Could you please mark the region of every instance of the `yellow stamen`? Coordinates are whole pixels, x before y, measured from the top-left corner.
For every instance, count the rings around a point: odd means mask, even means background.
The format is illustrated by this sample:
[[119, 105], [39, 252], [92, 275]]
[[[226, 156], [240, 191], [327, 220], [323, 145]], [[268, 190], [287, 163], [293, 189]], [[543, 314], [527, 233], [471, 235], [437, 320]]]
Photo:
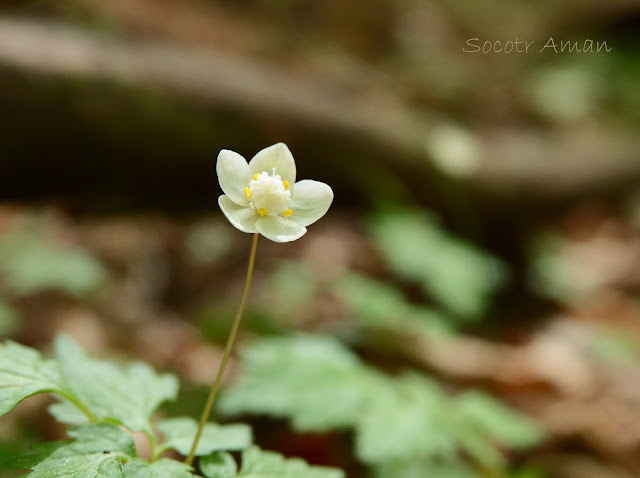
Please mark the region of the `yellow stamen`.
[[288, 209], [281, 214], [285, 217], [287, 217], [291, 215], [293, 211], [290, 209]]
[[259, 176], [259, 173], [257, 173], [253, 175], [253, 180], [257, 180]]
[[285, 190], [288, 190], [289, 187], [289, 183], [287, 181], [283, 180], [282, 183]]
[[257, 208], [257, 212], [260, 216], [264, 216], [268, 214], [268, 212], [267, 210], [263, 208], [259, 208], [258, 210]]
[[252, 196], [252, 194], [249, 188], [247, 187], [245, 187], [244, 190], [244, 194], [247, 199], [251, 198]]

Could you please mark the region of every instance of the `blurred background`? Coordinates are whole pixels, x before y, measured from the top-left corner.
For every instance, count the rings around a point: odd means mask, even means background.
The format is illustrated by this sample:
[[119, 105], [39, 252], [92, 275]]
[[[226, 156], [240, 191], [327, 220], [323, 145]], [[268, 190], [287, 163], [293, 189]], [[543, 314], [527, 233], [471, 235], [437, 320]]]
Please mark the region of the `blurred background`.
[[[250, 158], [262, 148], [282, 140], [292, 149], [300, 176], [330, 183], [336, 199], [328, 214], [296, 242], [283, 245], [260, 239], [254, 284], [236, 355], [228, 372], [217, 419], [251, 422], [259, 445], [316, 463], [344, 468], [349, 477], [408, 478], [515, 477], [640, 478], [640, 4], [634, 0], [507, 1], [331, 0], [4, 0], [0, 5], [0, 335], [46, 351], [57, 333], [68, 333], [94, 355], [142, 360], [179, 375], [182, 383], [181, 402], [167, 406], [164, 413], [199, 415], [241, 293], [251, 237], [232, 228], [217, 207], [216, 155], [224, 147]], [[0, 457], [15, 456], [33, 442], [60, 438], [65, 431], [46, 414], [46, 397], [32, 397], [0, 421]], [[503, 51], [506, 41], [533, 42], [528, 51]], [[376, 389], [360, 385], [362, 376], [375, 377]]]

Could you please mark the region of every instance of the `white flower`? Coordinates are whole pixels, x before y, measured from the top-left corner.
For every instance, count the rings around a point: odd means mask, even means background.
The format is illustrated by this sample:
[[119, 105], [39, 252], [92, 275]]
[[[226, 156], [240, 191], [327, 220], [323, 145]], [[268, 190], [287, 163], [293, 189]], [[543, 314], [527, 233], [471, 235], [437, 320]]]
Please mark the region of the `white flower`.
[[243, 232], [258, 233], [275, 242], [289, 242], [297, 239], [306, 233], [306, 227], [321, 218], [327, 211], [333, 201], [333, 191], [326, 183], [310, 180], [303, 180], [296, 183], [296, 166], [291, 152], [284, 143], [279, 143], [259, 151], [249, 163], [239, 154], [229, 150], [223, 150], [219, 153], [217, 161], [217, 172], [220, 185], [225, 194], [219, 197], [219, 206], [232, 225]]

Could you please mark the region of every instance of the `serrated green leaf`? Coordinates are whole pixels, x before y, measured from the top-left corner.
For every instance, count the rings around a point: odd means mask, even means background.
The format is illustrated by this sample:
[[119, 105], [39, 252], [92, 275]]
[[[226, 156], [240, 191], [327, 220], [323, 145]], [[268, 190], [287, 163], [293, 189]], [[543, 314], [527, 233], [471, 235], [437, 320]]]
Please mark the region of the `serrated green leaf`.
[[167, 400], [175, 400], [178, 390], [178, 383], [175, 377], [169, 374], [158, 375], [146, 364], [137, 362], [121, 367], [108, 362], [91, 358], [69, 339], [62, 336], [56, 339], [55, 349], [62, 374], [67, 384], [80, 401], [97, 419], [114, 421], [123, 425], [132, 431], [151, 430], [150, 418], [161, 403]]
[[80, 411], [77, 407], [65, 400], [53, 404], [48, 407], [48, 411], [58, 422], [73, 425], [81, 425], [90, 423], [88, 417]]
[[57, 442], [34, 443], [29, 449], [30, 453], [25, 455], [20, 456], [11, 459], [4, 463], [9, 469], [31, 469], [35, 467], [44, 460], [56, 450], [66, 445], [71, 441], [56, 441]]
[[216, 452], [201, 458], [199, 464], [201, 473], [208, 478], [235, 478], [237, 471], [237, 465], [233, 457], [229, 453], [221, 452]]
[[371, 395], [358, 423], [356, 439], [356, 453], [362, 461], [369, 463], [404, 460], [409, 461], [424, 457], [436, 457], [447, 459], [456, 456], [458, 443], [448, 430], [446, 397], [437, 385], [417, 375], [408, 375], [394, 382], [389, 381], [381, 383]]
[[[238, 451], [248, 448], [252, 443], [252, 432], [249, 426], [243, 424], [221, 425], [207, 423], [204, 428], [196, 449], [195, 456], [207, 455], [215, 451]], [[197, 430], [198, 424], [193, 418], [182, 417], [159, 421], [156, 425], [165, 438], [163, 445], [164, 449], [172, 448], [186, 456], [190, 450]]]
[[69, 429], [68, 434], [74, 439], [69, 441], [40, 444], [35, 447], [35, 454], [17, 460], [12, 464], [18, 468], [32, 468], [29, 478], [68, 478], [72, 477], [93, 478], [125, 478], [121, 459], [128, 459], [136, 454], [133, 439], [128, 434], [116, 426], [102, 423], [83, 426]]
[[39, 393], [52, 392], [66, 394], [70, 393], [62, 377], [58, 366], [55, 361], [43, 358], [38, 351], [11, 341], [7, 341], [0, 346], [0, 415], [6, 414], [18, 403], [26, 398]]
[[129, 456], [135, 456], [135, 446], [132, 437], [119, 427], [109, 424], [93, 424], [69, 428], [67, 434], [76, 440], [69, 445], [70, 450], [81, 452], [88, 452], [109, 450], [110, 453], [121, 452]]
[[334, 340], [320, 337], [300, 336], [293, 339], [273, 338], [263, 340], [242, 352], [244, 375], [220, 397], [219, 408], [228, 415], [243, 412], [268, 414], [278, 417], [290, 417], [296, 429], [318, 431], [353, 426], [363, 404], [363, 392], [374, 374], [364, 370], [356, 357]]
[[488, 437], [504, 445], [512, 447], [528, 447], [538, 443], [544, 438], [544, 432], [536, 423], [511, 410], [492, 397], [484, 393], [476, 391], [472, 391], [463, 394], [456, 398], [454, 405], [457, 417], [469, 426], [473, 426]]
[[296, 458], [286, 459], [281, 455], [271, 452], [263, 451], [256, 447], [251, 447], [243, 452], [242, 459], [242, 466], [237, 478], [296, 478], [300, 477], [309, 478], [344, 478], [344, 474], [341, 470], [330, 468], [315, 466], [310, 466], [303, 460]]
[[451, 235], [431, 216], [424, 213], [399, 212], [379, 216], [372, 226], [372, 231], [377, 243], [393, 270], [399, 275], [419, 282], [425, 291], [444, 307], [462, 319], [475, 319], [482, 315], [490, 303], [491, 297], [504, 281], [506, 274], [505, 266], [499, 260], [474, 246]]
[[124, 474], [126, 478], [195, 478], [191, 472], [192, 468], [185, 464], [174, 460], [166, 459], [161, 459], [151, 464], [143, 460], [137, 458], [128, 461], [124, 466]]
[[[405, 462], [454, 464], [460, 461], [460, 452], [464, 451], [475, 461], [493, 469], [501, 469], [505, 463], [497, 445], [524, 446], [536, 443], [540, 437], [528, 421], [485, 395], [466, 394], [457, 399], [444, 393], [440, 385], [418, 374], [409, 374], [396, 378], [387, 377], [369, 368], [336, 341], [329, 338], [299, 336], [287, 338], [271, 338], [260, 341], [242, 351], [243, 376], [223, 396], [224, 411], [262, 413], [291, 419], [296, 428], [308, 431], [323, 431], [340, 427], [355, 428], [356, 455], [364, 462], [374, 466]], [[344, 405], [348, 414], [338, 414], [335, 409]]]

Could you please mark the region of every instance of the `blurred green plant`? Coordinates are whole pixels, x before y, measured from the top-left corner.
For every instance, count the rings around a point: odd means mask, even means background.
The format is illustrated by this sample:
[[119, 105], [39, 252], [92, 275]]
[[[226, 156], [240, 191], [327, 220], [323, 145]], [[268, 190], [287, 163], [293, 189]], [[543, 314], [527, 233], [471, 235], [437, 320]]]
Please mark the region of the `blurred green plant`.
[[[9, 341], [0, 346], [0, 415], [6, 414], [25, 398], [41, 393], [52, 393], [59, 401], [48, 409], [59, 422], [74, 425], [67, 430], [71, 440], [35, 444], [32, 448], [33, 453], [8, 460], [5, 466], [32, 471], [27, 475], [34, 478], [50, 478], [99, 476], [107, 478], [186, 478], [195, 476], [191, 467], [183, 463], [160, 457], [165, 450], [172, 449], [184, 454], [188, 451], [197, 427], [195, 420], [186, 417], [161, 420], [156, 424], [164, 439], [160, 443], [151, 419], [162, 402], [176, 399], [178, 388], [177, 378], [169, 374], [158, 375], [146, 364], [138, 362], [122, 366], [89, 357], [71, 340], [62, 336], [55, 341], [55, 358], [45, 359], [37, 350]], [[240, 424], [224, 426], [208, 423], [195, 452], [202, 460], [200, 471], [206, 478], [261, 477], [285, 477], [294, 474], [316, 478], [342, 478], [344, 473], [334, 469], [310, 466], [298, 459], [286, 459], [274, 453], [264, 452], [252, 445], [252, 433], [247, 425]], [[147, 436], [151, 451], [150, 461], [139, 457], [130, 432], [141, 431]], [[242, 465], [239, 470], [229, 451], [242, 451]]]
[[0, 235], [0, 336], [10, 336], [19, 327], [20, 315], [19, 310], [12, 305], [13, 300], [41, 292], [52, 290], [78, 298], [88, 298], [104, 284], [109, 273], [99, 260], [88, 252], [78, 247], [62, 248], [43, 238], [44, 225], [38, 220], [29, 220], [12, 228]]
[[18, 314], [14, 307], [10, 304], [4, 301], [0, 300], [0, 336], [7, 336], [11, 334], [16, 329], [18, 321]]
[[230, 250], [233, 242], [232, 229], [226, 223], [207, 220], [197, 221], [187, 229], [184, 244], [188, 259], [197, 265], [201, 265], [205, 266], [214, 264], [221, 260]]
[[481, 476], [480, 470], [490, 470], [495, 477], [504, 472], [508, 462], [499, 447], [522, 448], [539, 443], [545, 435], [537, 425], [507, 408], [488, 395], [476, 390], [451, 397], [436, 382], [414, 372], [393, 378], [365, 365], [349, 350], [331, 337], [298, 336], [263, 339], [242, 350], [243, 375], [225, 392], [219, 405], [223, 413], [230, 415], [242, 413], [266, 414], [280, 418], [289, 418], [296, 430], [318, 432], [336, 429], [353, 429], [355, 433], [355, 453], [362, 462], [372, 467], [376, 476], [402, 478], [425, 476]]
[[12, 295], [25, 295], [49, 289], [63, 292], [75, 296], [85, 296], [95, 291], [103, 282], [106, 278], [106, 270], [98, 260], [87, 252], [79, 248], [67, 249], [56, 247], [40, 237], [39, 232], [28, 228], [18, 228], [0, 236], [0, 273], [5, 286]]
[[575, 249], [569, 241], [560, 236], [551, 234], [540, 234], [531, 241], [530, 250], [529, 282], [533, 290], [544, 297], [552, 298], [562, 304], [574, 304], [579, 303], [599, 289], [603, 284], [601, 274], [584, 264], [580, 257], [575, 255]]
[[382, 214], [374, 218], [370, 228], [377, 245], [394, 273], [402, 279], [418, 282], [425, 293], [454, 316], [462, 320], [477, 320], [485, 313], [490, 304], [492, 297], [506, 280], [506, 267], [501, 261], [475, 246], [446, 232], [433, 216], [423, 212], [394, 212]]
[[336, 281], [333, 287], [334, 292], [349, 309], [349, 316], [353, 318], [366, 329], [386, 329], [398, 331], [415, 336], [450, 336], [454, 334], [454, 324], [445, 314], [428, 307], [411, 303], [398, 289], [389, 283], [371, 278], [354, 272], [349, 272]]

